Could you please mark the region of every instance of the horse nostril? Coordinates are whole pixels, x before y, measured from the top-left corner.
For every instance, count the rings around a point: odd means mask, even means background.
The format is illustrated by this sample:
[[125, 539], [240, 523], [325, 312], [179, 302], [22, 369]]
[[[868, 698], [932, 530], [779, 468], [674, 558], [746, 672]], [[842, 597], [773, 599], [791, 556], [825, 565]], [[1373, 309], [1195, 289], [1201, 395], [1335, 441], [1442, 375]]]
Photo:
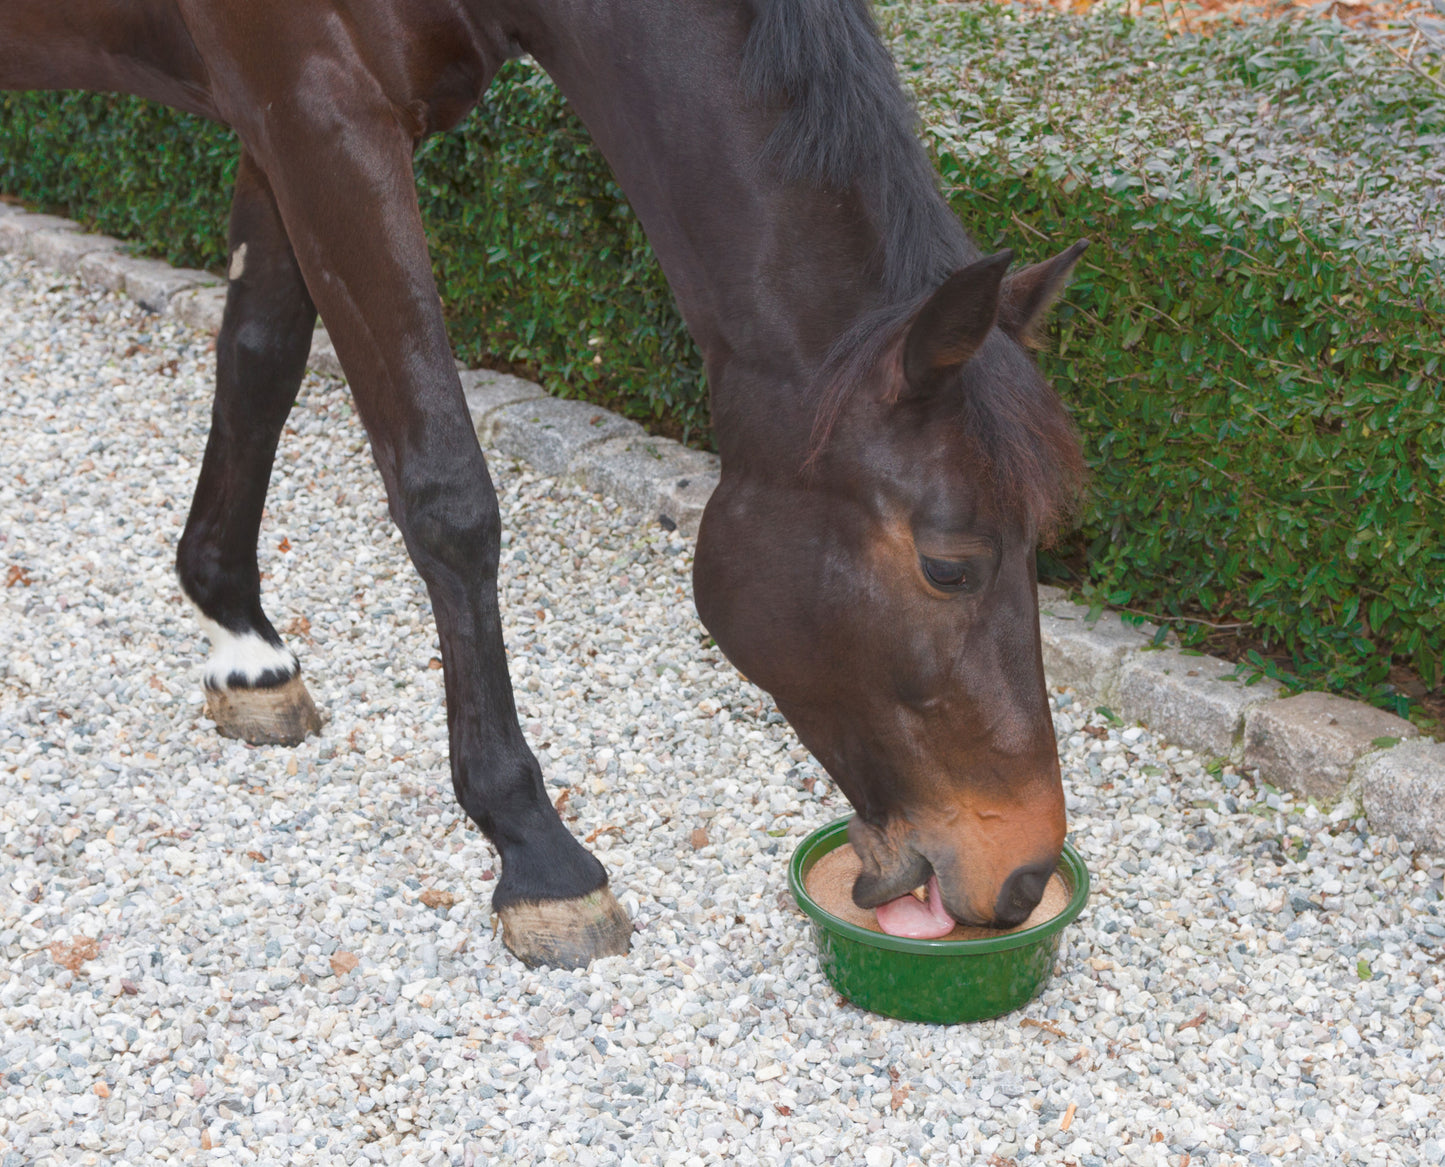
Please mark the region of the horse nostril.
[[1005, 881], [997, 899], [995, 914], [997, 922], [1001, 927], [1013, 927], [1025, 921], [1040, 902], [1056, 864], [1051, 862], [1030, 864], [1016, 869]]

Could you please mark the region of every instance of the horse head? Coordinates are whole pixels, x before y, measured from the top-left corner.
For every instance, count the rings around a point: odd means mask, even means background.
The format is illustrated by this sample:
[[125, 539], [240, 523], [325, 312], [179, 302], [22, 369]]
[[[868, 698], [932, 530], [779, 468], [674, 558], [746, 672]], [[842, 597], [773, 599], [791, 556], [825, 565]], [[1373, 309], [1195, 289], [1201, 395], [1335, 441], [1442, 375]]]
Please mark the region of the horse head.
[[695, 569], [697, 608], [721, 648], [745, 675], [764, 688], [857, 810], [850, 836], [863, 864], [852, 894], [860, 908], [887, 904], [936, 876], [946, 914], [963, 924], [1015, 926], [1035, 908], [1060, 855], [1066, 827], [1063, 790], [1041, 656], [1034, 552], [1078, 492], [1083, 463], [1072, 427], [1027, 348], [1030, 335], [1084, 248], [1080, 243], [1053, 259], [1006, 277], [1011, 252], [969, 263], [926, 297], [853, 334], [833, 366], [806, 465], [783, 473], [727, 468], [702, 523]]

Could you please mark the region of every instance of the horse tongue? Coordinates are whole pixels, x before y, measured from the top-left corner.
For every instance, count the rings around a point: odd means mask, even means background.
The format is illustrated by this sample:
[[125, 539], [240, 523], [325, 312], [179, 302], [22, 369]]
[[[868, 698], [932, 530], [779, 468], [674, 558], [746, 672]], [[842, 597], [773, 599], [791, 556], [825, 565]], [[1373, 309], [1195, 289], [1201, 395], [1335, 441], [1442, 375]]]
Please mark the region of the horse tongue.
[[944, 908], [937, 876], [933, 875], [927, 885], [927, 903], [921, 903], [910, 892], [876, 907], [877, 923], [884, 933], [901, 937], [923, 939], [934, 939], [947, 935], [956, 925]]

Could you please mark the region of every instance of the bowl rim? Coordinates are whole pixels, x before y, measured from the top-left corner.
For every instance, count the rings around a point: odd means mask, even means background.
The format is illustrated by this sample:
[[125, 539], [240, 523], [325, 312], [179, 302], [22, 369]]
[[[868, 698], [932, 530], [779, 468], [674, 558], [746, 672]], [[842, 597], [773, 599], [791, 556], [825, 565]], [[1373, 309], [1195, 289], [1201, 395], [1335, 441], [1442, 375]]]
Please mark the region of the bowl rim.
[[907, 938], [869, 930], [848, 922], [826, 911], [806, 892], [804, 881], [807, 873], [818, 859], [846, 841], [846, 827], [854, 816], [849, 814], [811, 832], [795, 848], [788, 866], [788, 883], [797, 904], [818, 926], [854, 942], [881, 949], [931, 956], [970, 956], [1001, 952], [1030, 945], [1054, 936], [1079, 916], [1088, 899], [1091, 883], [1087, 867], [1078, 851], [1066, 839], [1058, 868], [1071, 886], [1071, 895], [1065, 908], [1052, 918], [1033, 927], [986, 938], [958, 940]]

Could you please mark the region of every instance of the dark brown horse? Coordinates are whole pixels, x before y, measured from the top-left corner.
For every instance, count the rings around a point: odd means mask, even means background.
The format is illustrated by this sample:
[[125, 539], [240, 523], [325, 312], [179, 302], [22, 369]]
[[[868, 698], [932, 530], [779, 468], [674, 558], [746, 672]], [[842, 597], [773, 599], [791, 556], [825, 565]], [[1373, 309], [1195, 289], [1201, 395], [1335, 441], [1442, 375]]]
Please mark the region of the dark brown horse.
[[1072, 492], [1081, 464], [1069, 422], [1026, 351], [1027, 336], [1067, 276], [1080, 248], [1008, 276], [1009, 252], [981, 258], [944, 203], [865, 0], [107, 0], [4, 0], [0, 5], [0, 88], [90, 88], [141, 95], [229, 124], [243, 143], [230, 226], [231, 264], [212, 428], [177, 566], [214, 648], [205, 675], [221, 730], [253, 740], [296, 740], [317, 723], [297, 666], [260, 607], [256, 541], [273, 454], [301, 377], [318, 309], [340, 355], [408, 550], [429, 590], [441, 638], [455, 795], [500, 851], [503, 872], [494, 897], [509, 947], [525, 961], [572, 964], [626, 950], [631, 929], [598, 862], [562, 827], [516, 719], [496, 595], [499, 508], [451, 358], [413, 187], [411, 155], [422, 136], [450, 128], [474, 106], [505, 59], [531, 53], [583, 118], [640, 216], [706, 362], [723, 475], [699, 533], [694, 583], [700, 616], [730, 659], [766, 690], [858, 810], [852, 837], [865, 865], [853, 895], [864, 908], [890, 903], [936, 874], [945, 910], [960, 922], [1013, 925], [1036, 905], [1066, 832], [1063, 795], [1040, 655], [1033, 550]]

